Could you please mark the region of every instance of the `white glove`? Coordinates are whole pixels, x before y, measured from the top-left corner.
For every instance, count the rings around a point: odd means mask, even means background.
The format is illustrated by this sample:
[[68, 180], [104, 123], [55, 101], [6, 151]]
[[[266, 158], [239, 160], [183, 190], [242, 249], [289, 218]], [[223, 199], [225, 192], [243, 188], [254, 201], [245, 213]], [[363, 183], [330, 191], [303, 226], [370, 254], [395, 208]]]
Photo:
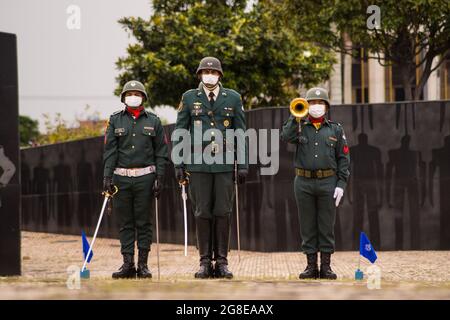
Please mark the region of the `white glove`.
[[335, 204], [337, 208], [343, 196], [344, 192], [345, 191], [341, 188], [340, 187], [336, 187], [335, 190], [333, 197], [334, 198], [336, 199]]

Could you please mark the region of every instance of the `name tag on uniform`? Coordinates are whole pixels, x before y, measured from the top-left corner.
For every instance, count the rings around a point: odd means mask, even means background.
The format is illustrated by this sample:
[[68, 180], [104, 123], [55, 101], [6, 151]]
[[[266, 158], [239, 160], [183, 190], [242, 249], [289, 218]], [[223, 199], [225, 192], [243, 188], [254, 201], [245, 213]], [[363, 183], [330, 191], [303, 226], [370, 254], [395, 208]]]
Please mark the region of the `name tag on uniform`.
[[114, 132], [117, 133], [125, 133], [125, 128], [116, 128]]
[[155, 132], [154, 127], [150, 126], [144, 126], [143, 130], [143, 134], [149, 136], [154, 136], [155, 134]]
[[337, 142], [337, 138], [336, 137], [330, 136], [329, 139], [333, 141]]

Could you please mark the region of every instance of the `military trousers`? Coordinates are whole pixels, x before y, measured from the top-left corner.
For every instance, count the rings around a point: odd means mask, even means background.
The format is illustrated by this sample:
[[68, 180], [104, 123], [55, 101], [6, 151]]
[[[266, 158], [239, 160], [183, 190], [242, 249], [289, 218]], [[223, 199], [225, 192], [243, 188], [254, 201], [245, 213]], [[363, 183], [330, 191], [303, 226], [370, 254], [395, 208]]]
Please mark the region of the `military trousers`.
[[206, 173], [202, 172], [190, 172], [189, 181], [189, 195], [191, 200], [194, 216], [197, 218], [209, 219], [210, 221], [215, 216], [224, 216], [231, 215], [233, 209], [234, 191], [233, 172]]
[[300, 227], [300, 232], [302, 240], [302, 251], [306, 254], [317, 253], [315, 252], [333, 253], [335, 249], [335, 239], [334, 230], [336, 214], [335, 200], [333, 197], [337, 181], [337, 177], [333, 176], [321, 179], [314, 179], [296, 176], [294, 182], [294, 188], [299, 217]]
[[150, 250], [152, 239], [152, 232], [153, 210], [151, 205], [153, 198], [153, 186], [156, 174], [152, 173], [138, 177], [130, 177], [114, 175], [113, 182], [118, 188], [118, 192], [113, 198], [113, 209], [114, 213], [117, 217], [119, 224], [119, 237], [121, 245], [121, 254], [134, 254], [135, 243], [137, 240], [137, 247], [141, 250]]

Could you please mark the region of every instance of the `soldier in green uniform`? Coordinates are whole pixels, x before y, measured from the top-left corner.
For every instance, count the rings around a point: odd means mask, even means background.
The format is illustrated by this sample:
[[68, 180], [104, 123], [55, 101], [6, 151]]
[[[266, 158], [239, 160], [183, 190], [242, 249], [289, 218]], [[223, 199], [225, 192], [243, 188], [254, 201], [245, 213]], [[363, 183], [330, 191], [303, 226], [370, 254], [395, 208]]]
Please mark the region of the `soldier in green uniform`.
[[[234, 276], [228, 269], [227, 255], [229, 250], [230, 229], [234, 195], [234, 188], [233, 181], [237, 178], [239, 183], [244, 183], [248, 171], [247, 149], [245, 145], [240, 149], [245, 155], [245, 160], [238, 162], [236, 178], [234, 174], [234, 160], [237, 153], [235, 145], [226, 139], [226, 129], [239, 129], [246, 130], [246, 122], [241, 97], [236, 91], [224, 88], [220, 82], [223, 73], [220, 61], [213, 57], [206, 57], [201, 60], [196, 73], [200, 81], [198, 88], [187, 91], [183, 94], [180, 104], [175, 129], [182, 129], [189, 130], [191, 137], [190, 143], [193, 150], [192, 154], [188, 162], [175, 163], [177, 179], [183, 184], [189, 175], [189, 195], [192, 203], [196, 224], [197, 242], [200, 258], [200, 270], [195, 274], [195, 278], [208, 278], [213, 277], [230, 279]], [[197, 129], [201, 134], [210, 129], [217, 129], [224, 134], [222, 138], [214, 137], [214, 131], [210, 141], [195, 141], [194, 137]], [[201, 156], [204, 151], [224, 160], [208, 164]], [[226, 154], [232, 152], [230, 161]], [[173, 141], [175, 146], [181, 141]], [[211, 264], [215, 259], [215, 265]]]
[[[151, 207], [152, 198], [160, 196], [162, 178], [164, 174], [164, 168], [168, 158], [167, 142], [160, 119], [154, 114], [144, 109], [143, 104], [148, 98], [143, 84], [135, 80], [125, 83], [121, 95], [121, 101], [126, 105], [125, 109], [116, 112], [110, 117], [105, 136], [104, 161], [104, 190], [111, 192], [114, 185], [118, 187], [118, 192], [113, 199], [113, 208], [118, 217], [120, 228], [119, 234], [123, 264], [118, 272], [113, 273], [112, 278], [152, 278], [147, 264], [152, 238], [152, 219], [153, 213]], [[135, 240], [137, 241], [138, 253], [138, 262], [136, 271], [134, 257]]]
[[[349, 167], [350, 159], [349, 150], [343, 128], [340, 124], [327, 119], [325, 115], [330, 105], [327, 91], [321, 88], [312, 88], [306, 92], [306, 99], [309, 104], [309, 116], [302, 119], [296, 118], [292, 114], [283, 126], [281, 137], [286, 142], [296, 144], [295, 163], [296, 176], [294, 183], [295, 196], [299, 212], [300, 226], [302, 241], [302, 250], [307, 256], [307, 266], [304, 272], [299, 275], [300, 279], [314, 278], [333, 279], [337, 278], [330, 265], [331, 256], [335, 248], [334, 229], [336, 209], [343, 195], [347, 180], [349, 176]], [[320, 271], [318, 267], [318, 252], [320, 252]]]

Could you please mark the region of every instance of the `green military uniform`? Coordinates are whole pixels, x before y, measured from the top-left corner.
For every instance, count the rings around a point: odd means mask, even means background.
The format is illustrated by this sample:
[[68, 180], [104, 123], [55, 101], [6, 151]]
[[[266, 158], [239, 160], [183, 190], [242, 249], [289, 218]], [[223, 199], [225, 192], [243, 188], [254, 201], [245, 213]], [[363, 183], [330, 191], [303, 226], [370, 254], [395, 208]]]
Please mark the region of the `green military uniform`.
[[[154, 114], [142, 108], [137, 119], [126, 109], [116, 112], [110, 117], [106, 132], [104, 154], [104, 177], [113, 177], [113, 184], [118, 187], [118, 192], [113, 198], [114, 213], [117, 214], [120, 226], [119, 235], [121, 246], [121, 254], [134, 256], [135, 239], [140, 253], [149, 251], [152, 241], [152, 210], [151, 203], [155, 177], [163, 177], [165, 165], [168, 159], [168, 151], [163, 128], [160, 119]], [[137, 176], [133, 176], [133, 171], [123, 169], [149, 168], [150, 173]], [[117, 168], [121, 168], [120, 174], [116, 172]]]
[[[224, 141], [220, 143], [219, 157], [222, 159], [222, 163], [207, 164], [201, 156], [206, 147], [211, 143], [207, 141], [203, 142], [202, 148], [193, 151], [189, 163], [176, 164], [176, 167], [183, 167], [190, 175], [190, 183], [189, 193], [194, 205], [194, 216], [209, 219], [216, 215], [221, 216], [231, 214], [233, 205], [233, 182], [234, 162], [226, 164], [226, 153], [235, 152], [230, 146], [230, 142], [226, 140], [225, 129], [239, 129], [246, 130], [245, 116], [240, 96], [236, 91], [220, 87], [218, 96], [212, 108], [201, 83], [197, 89], [190, 90], [183, 94], [178, 113], [175, 129], [188, 129], [191, 133], [191, 144], [194, 145], [194, 130], [201, 127], [202, 135], [209, 129], [217, 129], [221, 131]], [[238, 168], [248, 168], [248, 164], [238, 164]], [[212, 203], [211, 198], [214, 198], [214, 206], [211, 208]], [[208, 113], [213, 112], [213, 120]], [[200, 159], [202, 163], [195, 163]]]
[[[344, 189], [349, 175], [349, 165], [350, 159], [349, 150], [343, 128], [341, 125], [325, 118], [318, 129], [313, 124], [309, 118], [303, 119], [299, 122], [292, 114], [283, 126], [281, 137], [286, 142], [296, 144], [296, 148], [294, 165], [296, 169], [296, 175], [294, 183], [295, 195], [299, 212], [300, 228], [302, 240], [302, 249], [307, 255], [319, 252], [331, 254], [335, 248], [334, 229], [336, 209], [334, 195], [336, 187]], [[310, 91], [318, 93], [316, 98], [313, 93], [309, 95], [309, 100], [325, 100], [328, 104], [328, 95], [323, 93], [323, 89], [314, 88]]]
[[[213, 249], [217, 264], [226, 265], [229, 240], [230, 217], [233, 209], [234, 191], [233, 177], [235, 153], [235, 142], [226, 141], [226, 129], [239, 129], [246, 130], [245, 116], [241, 98], [236, 91], [225, 88], [220, 84], [218, 94], [214, 101], [208, 98], [205, 88], [201, 82], [197, 89], [189, 90], [183, 94], [180, 104], [175, 129], [184, 129], [189, 130], [191, 137], [191, 156], [184, 155], [183, 163], [176, 163], [176, 168], [182, 168], [189, 174], [189, 195], [191, 200], [196, 221], [198, 245], [200, 253], [200, 265], [209, 265], [212, 259]], [[212, 141], [194, 141], [195, 131], [201, 129], [201, 136], [209, 129], [216, 129], [223, 133], [223, 141], [219, 141], [212, 133]], [[203, 150], [214, 150], [213, 144], [219, 147], [214, 156], [221, 160], [208, 165], [202, 157]], [[238, 163], [238, 170], [247, 170], [248, 164], [245, 160], [245, 163]], [[247, 149], [244, 144], [245, 150], [241, 150], [246, 158]], [[216, 245], [212, 248], [213, 237]], [[227, 154], [231, 161], [227, 163]], [[181, 141], [174, 141], [175, 146]], [[218, 62], [217, 58], [212, 62]]]

